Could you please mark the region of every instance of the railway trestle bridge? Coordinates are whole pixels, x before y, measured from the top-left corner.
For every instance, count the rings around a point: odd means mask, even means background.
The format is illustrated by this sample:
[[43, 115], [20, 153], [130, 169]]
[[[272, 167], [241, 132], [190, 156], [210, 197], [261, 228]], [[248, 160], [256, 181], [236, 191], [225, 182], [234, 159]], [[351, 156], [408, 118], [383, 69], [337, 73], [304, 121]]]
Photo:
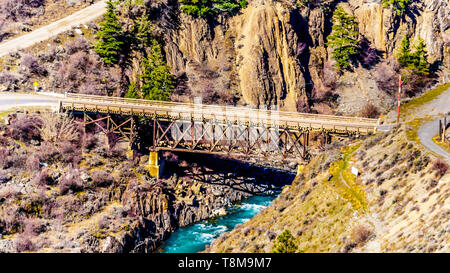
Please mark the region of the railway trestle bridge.
[[331, 143], [331, 136], [354, 136], [374, 133], [380, 123], [379, 119], [312, 114], [270, 110], [253, 109], [242, 107], [206, 105], [199, 103], [181, 103], [143, 100], [103, 96], [85, 95], [68, 93], [59, 103], [60, 112], [67, 112], [77, 115], [83, 115], [83, 126], [93, 125], [97, 126], [106, 133], [116, 135], [120, 140], [129, 142], [131, 148], [136, 139], [136, 124], [141, 116], [151, 120], [149, 129], [152, 137], [150, 151], [150, 173], [154, 176], [159, 176], [159, 166], [158, 151], [164, 150], [234, 156], [257, 157], [279, 156], [283, 159], [309, 159], [308, 147], [311, 132], [319, 132], [322, 136], [323, 143]]

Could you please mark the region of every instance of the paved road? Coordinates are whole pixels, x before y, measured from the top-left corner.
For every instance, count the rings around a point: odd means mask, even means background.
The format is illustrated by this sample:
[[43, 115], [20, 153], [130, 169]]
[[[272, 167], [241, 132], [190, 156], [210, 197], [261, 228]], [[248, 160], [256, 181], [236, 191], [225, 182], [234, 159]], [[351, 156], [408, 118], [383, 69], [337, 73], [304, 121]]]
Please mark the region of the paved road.
[[434, 143], [432, 139], [438, 132], [439, 123], [439, 119], [443, 119], [438, 114], [446, 114], [450, 112], [450, 88], [438, 97], [414, 113], [414, 117], [422, 117], [428, 115], [434, 118], [433, 121], [425, 124], [420, 128], [418, 132], [418, 136], [422, 144], [431, 151], [439, 155], [443, 158], [450, 163], [450, 154], [438, 145]]
[[76, 12], [64, 18], [42, 27], [20, 37], [0, 43], [0, 57], [4, 56], [17, 50], [29, 47], [36, 43], [50, 39], [58, 34], [71, 29], [75, 26], [89, 22], [102, 15], [106, 10], [106, 0], [100, 0], [100, 1], [86, 8]]
[[418, 135], [421, 142], [421, 143], [431, 151], [439, 155], [444, 159], [450, 164], [450, 154], [445, 150], [435, 143], [432, 139], [438, 132], [439, 128], [439, 119], [437, 119], [424, 125], [419, 129]]
[[10, 94], [0, 93], [0, 111], [5, 111], [11, 108], [19, 106], [57, 106], [58, 98], [51, 97], [47, 96], [28, 94]]

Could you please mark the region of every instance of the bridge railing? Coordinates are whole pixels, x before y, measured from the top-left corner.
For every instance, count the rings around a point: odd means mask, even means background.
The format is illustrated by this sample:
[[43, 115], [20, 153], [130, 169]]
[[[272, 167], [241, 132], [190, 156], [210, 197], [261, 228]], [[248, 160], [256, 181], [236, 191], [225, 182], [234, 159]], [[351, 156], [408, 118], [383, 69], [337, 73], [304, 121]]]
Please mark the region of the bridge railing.
[[255, 116], [264, 117], [262, 116], [271, 117], [277, 116], [281, 118], [283, 117], [291, 119], [306, 119], [318, 121], [331, 121], [344, 122], [356, 124], [363, 124], [373, 126], [379, 125], [379, 121], [380, 120], [360, 117], [355, 117], [339, 116], [319, 114], [311, 114], [294, 112], [270, 110], [245, 108], [246, 107], [223, 106], [198, 104], [178, 102], [172, 102], [148, 100], [102, 96], [67, 93], [66, 100], [70, 101], [74, 100], [79, 101], [85, 101], [116, 104], [130, 105], [139, 105], [144, 106], [169, 108], [173, 110], [181, 108], [190, 113], [195, 112], [198, 114], [206, 112], [217, 113], [227, 113], [238, 112], [242, 115]]

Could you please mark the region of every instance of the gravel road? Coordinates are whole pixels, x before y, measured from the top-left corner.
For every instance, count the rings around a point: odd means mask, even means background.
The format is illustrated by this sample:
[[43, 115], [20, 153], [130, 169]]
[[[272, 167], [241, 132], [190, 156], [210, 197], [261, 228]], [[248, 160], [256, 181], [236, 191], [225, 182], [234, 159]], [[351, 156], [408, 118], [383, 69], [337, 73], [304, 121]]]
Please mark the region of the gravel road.
[[50, 39], [58, 34], [71, 29], [76, 26], [87, 23], [102, 15], [106, 10], [106, 0], [102, 0], [88, 7], [78, 11], [64, 18], [42, 27], [20, 37], [0, 43], [0, 57], [4, 56], [12, 52], [31, 46], [36, 43]]

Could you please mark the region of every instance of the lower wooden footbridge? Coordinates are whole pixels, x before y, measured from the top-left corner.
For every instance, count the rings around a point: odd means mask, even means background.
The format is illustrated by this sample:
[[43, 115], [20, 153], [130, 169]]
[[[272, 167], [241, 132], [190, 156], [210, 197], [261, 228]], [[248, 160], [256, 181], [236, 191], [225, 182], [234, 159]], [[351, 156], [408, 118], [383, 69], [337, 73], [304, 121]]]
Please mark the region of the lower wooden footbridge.
[[72, 113], [76, 115], [83, 115], [83, 125], [87, 126], [91, 124], [98, 126], [106, 133], [114, 133], [121, 139], [132, 143], [136, 135], [136, 125], [139, 121], [138, 117], [145, 117], [151, 120], [152, 145], [150, 158], [155, 166], [157, 159], [157, 151], [164, 150], [227, 155], [235, 155], [252, 157], [257, 156], [279, 156], [284, 159], [291, 158], [299, 158], [308, 159], [309, 155], [307, 148], [309, 144], [310, 132], [318, 132], [322, 135], [324, 142], [329, 143], [333, 135], [344, 136], [356, 136], [374, 133], [380, 124], [380, 120], [364, 118], [300, 113], [272, 110], [253, 109], [244, 107], [205, 105], [198, 103], [185, 103], [154, 101], [103, 96], [85, 95], [68, 93], [59, 103], [60, 111]]

